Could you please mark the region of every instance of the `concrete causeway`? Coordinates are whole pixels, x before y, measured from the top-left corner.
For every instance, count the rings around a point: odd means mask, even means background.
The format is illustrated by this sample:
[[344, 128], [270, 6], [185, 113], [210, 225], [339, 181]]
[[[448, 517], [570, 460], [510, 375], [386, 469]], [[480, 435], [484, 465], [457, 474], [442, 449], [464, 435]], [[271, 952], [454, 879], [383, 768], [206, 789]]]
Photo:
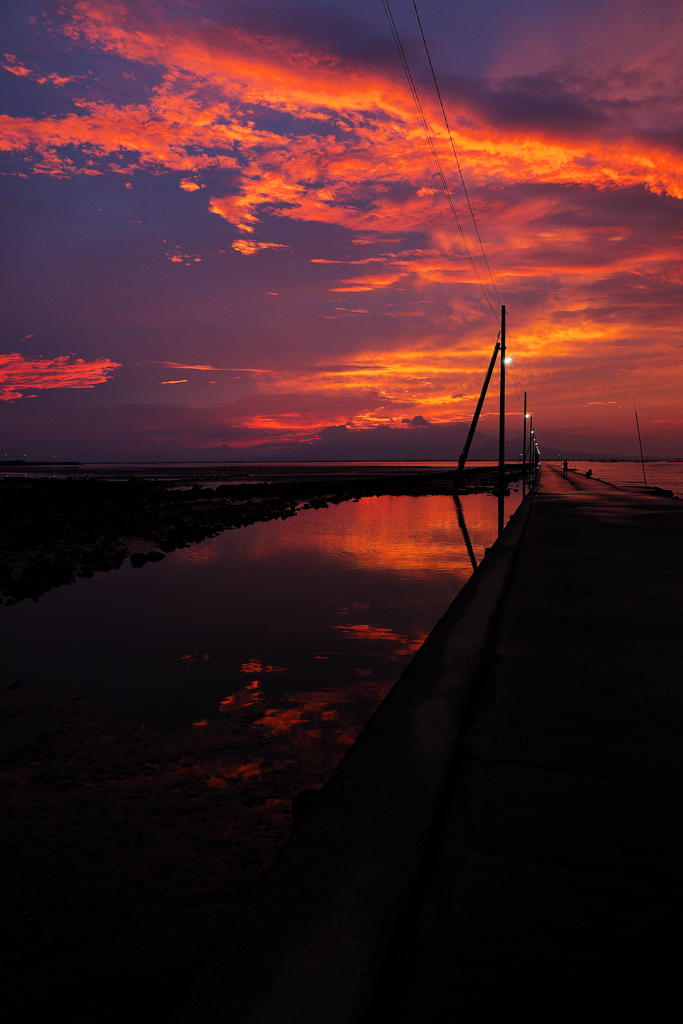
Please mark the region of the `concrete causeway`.
[[400, 1024], [521, 1020], [554, 1023], [678, 1020], [681, 1008], [682, 826], [683, 621], [683, 500], [621, 489], [571, 473], [567, 480], [546, 464], [538, 493], [523, 505], [346, 756], [239, 917], [230, 923], [226, 940], [179, 1020], [196, 1024]]

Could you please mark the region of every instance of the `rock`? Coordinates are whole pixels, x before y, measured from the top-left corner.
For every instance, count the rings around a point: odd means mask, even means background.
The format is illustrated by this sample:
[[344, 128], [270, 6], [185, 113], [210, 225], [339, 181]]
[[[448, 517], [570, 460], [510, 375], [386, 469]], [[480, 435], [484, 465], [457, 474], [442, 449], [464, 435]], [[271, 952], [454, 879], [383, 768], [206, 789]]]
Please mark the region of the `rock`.
[[305, 817], [309, 810], [311, 805], [318, 797], [318, 790], [314, 789], [306, 789], [295, 793], [291, 800], [293, 827], [297, 827]]

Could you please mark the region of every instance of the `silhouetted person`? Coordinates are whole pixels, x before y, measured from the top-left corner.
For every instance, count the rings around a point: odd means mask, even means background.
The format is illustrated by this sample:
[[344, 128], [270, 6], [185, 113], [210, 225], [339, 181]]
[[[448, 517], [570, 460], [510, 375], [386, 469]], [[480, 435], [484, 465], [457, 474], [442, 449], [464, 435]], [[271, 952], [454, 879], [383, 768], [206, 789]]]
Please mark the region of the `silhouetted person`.
[[586, 478], [589, 478], [589, 480], [592, 476], [592, 469], [589, 469], [585, 474]]
[[567, 479], [568, 473], [568, 460], [565, 459], [563, 462], [563, 477]]

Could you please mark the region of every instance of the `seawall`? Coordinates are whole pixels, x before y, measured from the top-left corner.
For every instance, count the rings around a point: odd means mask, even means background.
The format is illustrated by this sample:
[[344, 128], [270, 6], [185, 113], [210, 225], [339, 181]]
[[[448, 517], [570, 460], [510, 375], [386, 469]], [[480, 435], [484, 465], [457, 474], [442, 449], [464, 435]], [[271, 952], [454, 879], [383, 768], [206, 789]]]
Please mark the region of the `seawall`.
[[225, 944], [202, 977], [199, 989], [179, 1020], [197, 1022], [271, 1022], [279, 1024], [340, 1023], [359, 1019], [371, 1001], [378, 980], [391, 960], [424, 852], [432, 836], [439, 806], [495, 616], [503, 598], [533, 499], [528, 496], [511, 518], [509, 524], [400, 677], [321, 792], [240, 915], [231, 922]]
[[202, 1024], [396, 1024], [497, 1021], [510, 1018], [557, 1023], [666, 1020], [680, 1000], [679, 932], [683, 901], [680, 861], [683, 852], [681, 726], [683, 722], [683, 649], [680, 624], [683, 605], [683, 502], [665, 496], [627, 491], [572, 474], [566, 479], [546, 465], [538, 493], [525, 501], [354, 744], [228, 933], [180, 1021]]

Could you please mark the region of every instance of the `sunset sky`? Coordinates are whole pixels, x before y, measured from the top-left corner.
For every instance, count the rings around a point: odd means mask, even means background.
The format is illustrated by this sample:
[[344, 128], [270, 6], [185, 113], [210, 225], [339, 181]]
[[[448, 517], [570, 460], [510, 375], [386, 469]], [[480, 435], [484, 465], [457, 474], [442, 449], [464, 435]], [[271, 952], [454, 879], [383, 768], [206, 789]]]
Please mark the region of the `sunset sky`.
[[[1, 9], [0, 185], [4, 226], [0, 366], [1, 456], [62, 459], [457, 458], [498, 332], [499, 302], [482, 260], [410, 0], [391, 0], [391, 7], [462, 228], [474, 256], [475, 274], [440, 182], [379, 0], [6, 0]], [[683, 4], [678, 0], [419, 0], [418, 7], [469, 196], [509, 328], [508, 454], [518, 455], [523, 390], [546, 452], [565, 449], [626, 457], [638, 455], [632, 402], [637, 402], [646, 456], [683, 457], [681, 242], [683, 235]], [[480, 427], [484, 436], [497, 433], [496, 390], [492, 389]]]

